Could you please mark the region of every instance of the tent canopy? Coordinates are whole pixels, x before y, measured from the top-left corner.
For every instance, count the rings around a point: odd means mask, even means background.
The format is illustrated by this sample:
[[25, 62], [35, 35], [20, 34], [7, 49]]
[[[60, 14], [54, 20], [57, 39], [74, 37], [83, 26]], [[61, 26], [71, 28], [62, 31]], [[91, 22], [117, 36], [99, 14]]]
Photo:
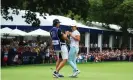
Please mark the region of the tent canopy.
[[15, 29], [13, 30], [7, 27], [1, 29], [1, 34], [3, 35], [7, 34], [13, 36], [23, 36], [27, 34], [27, 33], [18, 29]]
[[[68, 26], [74, 24], [78, 26], [76, 27], [87, 28], [89, 27], [85, 25], [76, 21], [71, 19], [71, 18], [66, 17], [57, 15], [49, 15], [45, 16], [46, 18], [45, 20], [42, 15], [41, 17], [40, 15], [37, 11], [36, 14], [37, 18], [39, 18], [40, 22], [40, 26], [52, 26], [53, 24], [53, 20], [55, 19], [59, 19], [61, 21], [61, 25], [65, 25]], [[19, 10], [19, 14], [18, 15], [12, 14], [13, 10], [11, 9], [9, 9], [9, 13], [10, 11], [9, 16], [13, 16], [13, 21], [9, 20], [5, 20], [1, 15], [1, 25], [10, 25], [23, 26], [21, 25], [26, 26], [30, 26], [32, 25], [25, 22], [25, 18], [23, 18], [21, 17], [25, 15], [25, 11], [27, 10]]]
[[0, 32], [2, 36], [3, 35], [8, 34], [8, 35], [12, 35], [16, 36], [16, 34], [12, 33], [12, 29], [11, 29], [7, 27], [3, 28], [2, 28]]
[[13, 29], [11, 29], [7, 27], [1, 29], [1, 34], [10, 34], [12, 30]]
[[[55, 19], [59, 19], [61, 22], [61, 28], [64, 30], [69, 30], [70, 28], [71, 27], [67, 27], [72, 24], [78, 25], [77, 26], [80, 32], [86, 32], [95, 33], [99, 33], [101, 34], [105, 32], [107, 33], [105, 34], [109, 33], [107, 34], [112, 34], [116, 32], [116, 31], [111, 30], [102, 28], [100, 27], [92, 26], [94, 27], [88, 26], [87, 26], [81, 23], [71, 19], [71, 18], [66, 17], [57, 15], [48, 15], [48, 13], [45, 17], [47, 18], [45, 19], [41, 16], [40, 15], [37, 11], [36, 14], [38, 19], [39, 17], [41, 24], [40, 22], [40, 27], [32, 27], [31, 24], [28, 24], [26, 23], [24, 18], [21, 17], [24, 16], [26, 11], [27, 10], [19, 10], [19, 15], [12, 14], [13, 10], [9, 9], [9, 13], [10, 11], [9, 15], [10, 17], [10, 15], [13, 16], [13, 21], [7, 20], [5, 20], [1, 15], [1, 25], [3, 28], [8, 26], [10, 28], [15, 29], [17, 25], [17, 27], [18, 29], [26, 31], [32, 31], [39, 28], [47, 31], [51, 30], [54, 18]], [[119, 33], [118, 31], [117, 33]], [[101, 23], [100, 24], [101, 26]]]
[[89, 27], [81, 23], [76, 21], [77, 20], [72, 20], [72, 19], [67, 17], [56, 15], [49, 15], [51, 16], [46, 16], [47, 20], [51, 22], [55, 19], [60, 19], [58, 20], [62, 23], [59, 24], [69, 26], [74, 24], [75, 25], [78, 27], [84, 28], [88, 28]]
[[17, 35], [25, 36], [27, 33], [23, 31], [18, 29], [14, 29], [13, 31], [12, 29], [12, 33], [16, 34]]
[[38, 35], [43, 36], [50, 36], [50, 33], [41, 29], [37, 29], [37, 30], [32, 31], [28, 33], [27, 32], [27, 36], [40, 36]]

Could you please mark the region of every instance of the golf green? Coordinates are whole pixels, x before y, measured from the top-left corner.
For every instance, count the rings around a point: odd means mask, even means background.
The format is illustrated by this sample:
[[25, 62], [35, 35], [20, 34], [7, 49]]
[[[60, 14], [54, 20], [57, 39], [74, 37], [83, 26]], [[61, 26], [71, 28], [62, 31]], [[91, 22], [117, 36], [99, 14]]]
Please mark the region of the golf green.
[[68, 65], [67, 65], [59, 72], [65, 76], [64, 78], [53, 78], [52, 74], [52, 70], [49, 68], [55, 68], [55, 64], [46, 64], [32, 65], [16, 66], [6, 67], [2, 67], [1, 72], [1, 76], [2, 80], [133, 80], [133, 62], [103, 62], [99, 63], [92, 63], [78, 64], [78, 68], [79, 68], [81, 72], [78, 76], [77, 78], [69, 78], [68, 76], [72, 74], [72, 70], [70, 66]]

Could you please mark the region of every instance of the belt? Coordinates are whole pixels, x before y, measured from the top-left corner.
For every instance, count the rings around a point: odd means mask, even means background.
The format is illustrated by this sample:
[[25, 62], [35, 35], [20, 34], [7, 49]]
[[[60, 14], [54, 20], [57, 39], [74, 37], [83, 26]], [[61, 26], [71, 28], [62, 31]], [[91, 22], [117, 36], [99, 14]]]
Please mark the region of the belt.
[[61, 43], [61, 45], [66, 45], [66, 43]]

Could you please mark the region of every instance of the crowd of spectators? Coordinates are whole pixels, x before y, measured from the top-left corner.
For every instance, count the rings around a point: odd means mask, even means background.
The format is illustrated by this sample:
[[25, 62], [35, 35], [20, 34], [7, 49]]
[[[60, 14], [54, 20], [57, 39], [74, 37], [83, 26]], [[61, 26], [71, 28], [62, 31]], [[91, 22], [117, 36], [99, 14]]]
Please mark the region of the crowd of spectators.
[[82, 53], [78, 55], [77, 60], [78, 63], [83, 62], [81, 63], [86, 62], [95, 62], [110, 61], [133, 61], [133, 50], [126, 50], [128, 49], [121, 50], [118, 49], [114, 50], [104, 50], [101, 52], [97, 50], [93, 51], [89, 51], [91, 52], [87, 54]]
[[[6, 44], [4, 39], [3, 41], [2, 39], [1, 52], [1, 59], [2, 65], [9, 65], [26, 64], [32, 64], [49, 63], [55, 63], [55, 62], [57, 59], [57, 57], [53, 50], [51, 49], [49, 45], [50, 45], [49, 41], [16, 41], [12, 40], [8, 42], [6, 40]], [[90, 53], [86, 53], [86, 48], [82, 45], [80, 45], [80, 49], [79, 53], [77, 57], [77, 61], [78, 63], [93, 62], [110, 61], [133, 61], [133, 50], [129, 50], [123, 49], [125, 50], [121, 50], [115, 49], [117, 50], [112, 50], [108, 49], [104, 50], [101, 52], [100, 51], [96, 49], [97, 50], [91, 50]]]
[[57, 59], [55, 55], [54, 56], [53, 51], [49, 46], [49, 41], [12, 41], [14, 40], [6, 41], [6, 43], [3, 39], [2, 41], [1, 50], [1, 57], [2, 65], [7, 65], [22, 64], [31, 64], [46, 63], [51, 63], [55, 62], [56, 58]]

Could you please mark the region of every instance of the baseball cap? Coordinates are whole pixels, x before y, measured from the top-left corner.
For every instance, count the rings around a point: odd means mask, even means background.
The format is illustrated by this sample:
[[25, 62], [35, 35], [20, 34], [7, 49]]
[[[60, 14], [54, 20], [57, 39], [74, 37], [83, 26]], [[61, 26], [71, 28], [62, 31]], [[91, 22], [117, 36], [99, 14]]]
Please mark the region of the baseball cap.
[[77, 25], [76, 24], [72, 24], [69, 26], [73, 27], [77, 27]]
[[61, 23], [58, 19], [54, 19], [53, 22], [53, 24]]

